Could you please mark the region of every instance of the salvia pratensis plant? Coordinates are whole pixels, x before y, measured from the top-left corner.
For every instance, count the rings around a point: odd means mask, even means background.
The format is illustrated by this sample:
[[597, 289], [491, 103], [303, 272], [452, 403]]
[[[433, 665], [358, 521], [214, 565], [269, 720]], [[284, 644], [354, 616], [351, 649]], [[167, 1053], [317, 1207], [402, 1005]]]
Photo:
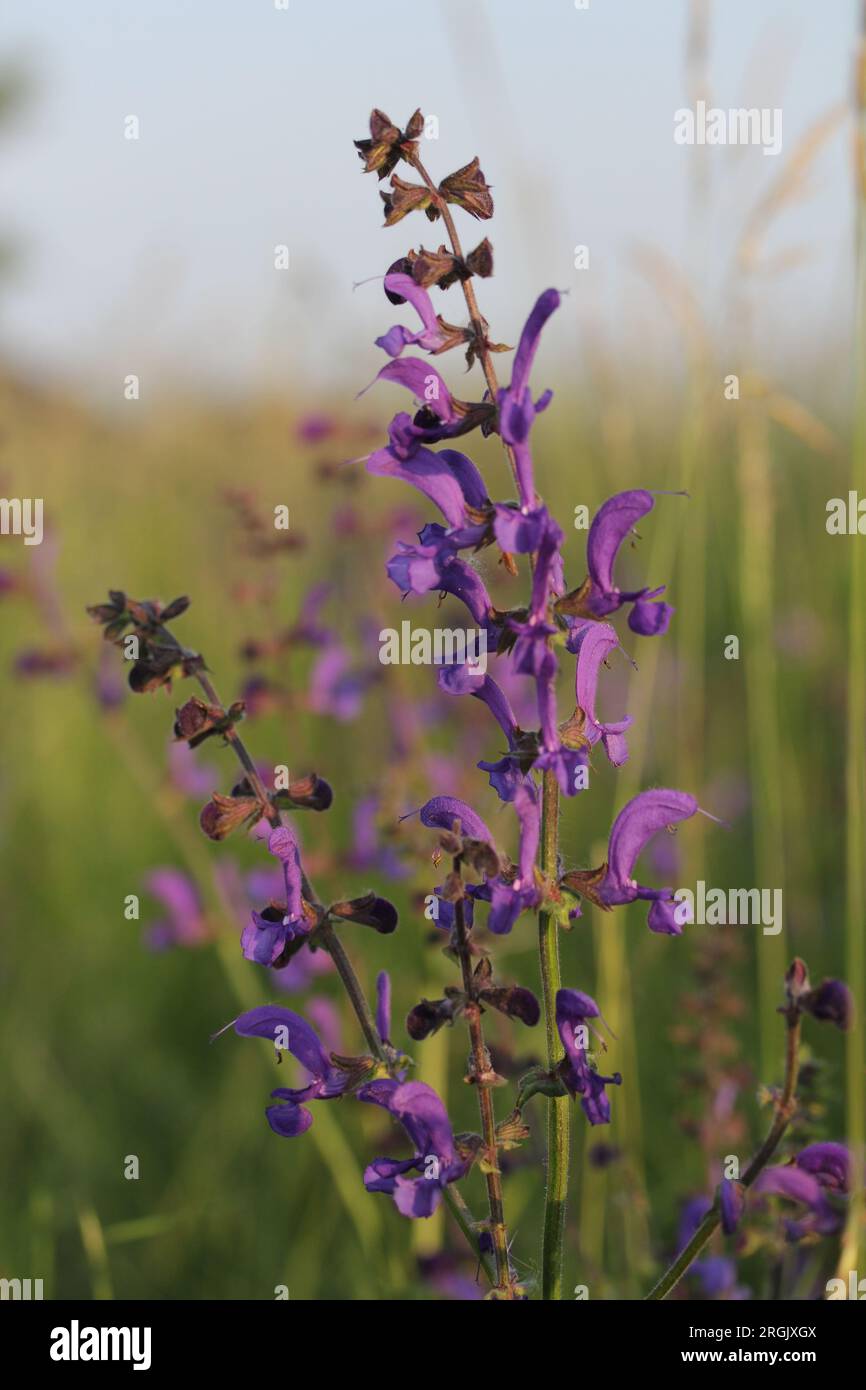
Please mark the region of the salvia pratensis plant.
[[[599, 1004], [561, 971], [560, 940], [589, 906], [605, 913], [642, 899], [652, 933], [679, 937], [685, 921], [671, 888], [639, 882], [636, 864], [652, 838], [702, 812], [693, 792], [650, 787], [623, 805], [610, 828], [603, 863], [564, 872], [560, 847], [560, 801], [588, 791], [592, 751], [617, 768], [628, 758], [628, 738], [646, 736], [627, 716], [605, 719], [604, 670], [623, 640], [664, 637], [674, 613], [657, 581], [624, 591], [617, 581], [619, 552], [657, 502], [653, 491], [633, 488], [603, 502], [588, 531], [585, 574], [569, 587], [563, 559], [563, 532], [539, 492], [532, 449], [537, 420], [553, 397], [530, 381], [540, 338], [563, 301], [554, 287], [540, 293], [527, 318], [503, 386], [495, 362], [511, 349], [492, 340], [475, 285], [493, 273], [493, 247], [487, 237], [467, 253], [457, 232], [457, 212], [486, 223], [494, 214], [492, 194], [476, 157], [436, 184], [419, 156], [424, 117], [416, 110], [403, 130], [375, 109], [368, 138], [354, 142], [365, 171], [388, 183], [381, 195], [387, 228], [418, 212], [443, 227], [446, 240], [435, 249], [413, 247], [389, 265], [382, 284], [389, 306], [409, 309], [417, 322], [390, 324], [375, 341], [387, 358], [374, 381], [401, 386], [414, 406], [391, 419], [386, 440], [365, 458], [369, 474], [406, 483], [438, 512], [413, 539], [400, 539], [384, 566], [401, 596], [448, 595], [464, 605], [485, 638], [493, 670], [470, 662], [440, 666], [436, 681], [444, 695], [477, 699], [490, 713], [489, 734], [476, 766], [514, 818], [515, 859], [470, 804], [431, 785], [427, 800], [403, 816], [429, 832], [441, 880], [434, 889], [435, 925], [457, 974], [440, 1000], [418, 999], [404, 1025], [414, 1046], [445, 1026], [467, 1029], [467, 1082], [478, 1098], [479, 1133], [455, 1133], [445, 1106], [432, 1087], [411, 1078], [412, 1059], [394, 1040], [388, 974], [380, 973], [373, 1009], [351, 963], [351, 932], [361, 925], [387, 936], [397, 928], [397, 909], [373, 889], [360, 896], [323, 900], [306, 873], [293, 817], [303, 811], [328, 813], [333, 789], [313, 771], [271, 790], [240, 733], [246, 700], [223, 704], [202, 655], [180, 643], [174, 629], [190, 602], [137, 601], [118, 590], [89, 611], [130, 663], [129, 687], [146, 694], [187, 678], [200, 686], [175, 712], [174, 738], [191, 749], [216, 738], [232, 749], [239, 767], [234, 785], [213, 791], [199, 815], [202, 832], [216, 842], [242, 830], [257, 839], [279, 873], [280, 893], [253, 910], [240, 938], [244, 957], [270, 970], [281, 970], [303, 952], [326, 952], [333, 962], [356, 1017], [363, 1050], [344, 1056], [329, 1050], [307, 1018], [273, 1003], [246, 1011], [220, 1032], [267, 1039], [303, 1069], [303, 1085], [275, 1088], [265, 1114], [275, 1135], [295, 1139], [315, 1124], [316, 1103], [349, 1098], [386, 1110], [406, 1136], [400, 1157], [372, 1157], [363, 1176], [368, 1192], [388, 1195], [405, 1218], [426, 1218], [445, 1202], [489, 1282], [488, 1298], [562, 1297], [572, 1111], [577, 1100], [586, 1124], [606, 1125], [627, 1077], [597, 1061], [617, 1044]], [[685, 1246], [647, 1297], [666, 1298], [720, 1226], [729, 1238], [747, 1218], [751, 1202], [781, 1195], [801, 1207], [789, 1237], [837, 1231], [850, 1167], [843, 1145], [816, 1142], [772, 1166], [795, 1111], [803, 1016], [847, 1027], [853, 1003], [838, 980], [811, 986], [804, 963], [795, 959], [785, 981], [786, 1068], [767, 1136], [740, 1179], [725, 1178], [684, 1228]], [[537, 1280], [517, 1278], [501, 1155], [525, 1142], [536, 1110], [546, 1107], [545, 1206]], [[547, 1058], [524, 1074], [509, 1105], [494, 1103], [506, 1080], [497, 1073], [483, 1027], [489, 1009], [531, 1029], [543, 1019]], [[541, 1000], [524, 984], [498, 978], [488, 940], [526, 929], [536, 919]], [[458, 446], [478, 432], [500, 439], [513, 495], [496, 497], [498, 488]], [[525, 580], [525, 593], [506, 607], [496, 607], [472, 557], [492, 547], [510, 586]], [[459, 347], [484, 380], [467, 400], [454, 395], [433, 361]], [[487, 1213], [471, 1214], [460, 1185], [476, 1165], [486, 1185]], [[532, 728], [519, 724], [507, 692], [523, 684], [531, 694]], [[462, 295], [466, 310], [437, 313], [432, 294]], [[318, 630], [319, 594], [310, 597], [310, 618], [286, 634]], [[380, 870], [392, 861], [367, 849], [356, 862]], [[612, 625], [623, 609], [627, 632]], [[520, 1268], [537, 1264], [525, 1251]]]

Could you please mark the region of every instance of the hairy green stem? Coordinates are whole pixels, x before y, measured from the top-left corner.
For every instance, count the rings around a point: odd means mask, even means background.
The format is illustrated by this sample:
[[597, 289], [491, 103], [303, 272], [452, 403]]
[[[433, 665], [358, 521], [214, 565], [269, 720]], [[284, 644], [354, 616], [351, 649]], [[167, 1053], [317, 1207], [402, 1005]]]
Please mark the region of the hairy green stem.
[[[547, 1128], [547, 1176], [541, 1262], [543, 1300], [560, 1300], [562, 1296], [562, 1274], [570, 1152], [570, 1099], [565, 1096], [548, 1099]], [[543, 995], [548, 1063], [552, 1072], [564, 1055], [555, 1020], [555, 1001], [561, 982], [557, 919], [548, 912], [542, 910], [539, 915], [539, 953]], [[548, 880], [555, 880], [558, 870], [559, 792], [555, 774], [549, 770], [544, 773], [542, 794], [541, 871]]]
[[319, 936], [333, 961], [367, 1043], [376, 1059], [382, 1062], [387, 1062], [386, 1054], [367, 1000], [351, 962], [338, 936], [329, 920], [325, 919], [318, 930]]
[[487, 1255], [481, 1251], [474, 1218], [456, 1185], [452, 1184], [444, 1186], [443, 1193], [444, 1202], [475, 1254], [492, 1288], [496, 1285], [496, 1272]]

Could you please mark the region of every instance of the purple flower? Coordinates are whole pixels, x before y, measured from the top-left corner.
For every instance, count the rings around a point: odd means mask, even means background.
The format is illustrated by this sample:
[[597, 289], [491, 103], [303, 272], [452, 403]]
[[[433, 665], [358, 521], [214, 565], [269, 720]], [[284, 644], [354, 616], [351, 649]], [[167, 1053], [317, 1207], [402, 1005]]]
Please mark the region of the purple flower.
[[402, 386], [411, 392], [416, 399], [445, 426], [461, 425], [460, 413], [455, 407], [452, 397], [442, 377], [432, 365], [415, 357], [391, 361], [379, 371], [375, 380], [389, 381]]
[[176, 869], [166, 867], [155, 869], [147, 874], [144, 881], [147, 891], [161, 902], [167, 914], [166, 918], [152, 925], [147, 932], [147, 943], [153, 950], [161, 950], [174, 946], [190, 947], [199, 945], [210, 937], [198, 891], [194, 883], [187, 875]]
[[374, 677], [372, 672], [352, 668], [350, 652], [337, 638], [326, 644], [317, 658], [310, 674], [309, 705], [316, 713], [330, 715], [343, 723], [356, 719], [360, 711], [364, 695]]
[[479, 673], [468, 666], [442, 666], [437, 676], [440, 689], [452, 695], [469, 694], [487, 705], [506, 737], [509, 752], [497, 762], [479, 762], [477, 766], [489, 774], [490, 783], [502, 800], [512, 802], [516, 792], [526, 779], [521, 767], [520, 759], [515, 752], [521, 733], [507, 697], [495, 680], [486, 674], [479, 678]]
[[[535, 880], [535, 866], [540, 830], [540, 812], [536, 790], [528, 779], [517, 788], [513, 801], [520, 825], [520, 847], [517, 865], [495, 874], [485, 873], [485, 883], [467, 886], [464, 907], [467, 925], [472, 923], [471, 911], [473, 900], [490, 902], [487, 928], [498, 935], [510, 932], [517, 918], [525, 909], [537, 906], [540, 900], [540, 892]], [[459, 833], [467, 838], [483, 841], [496, 852], [493, 838], [487, 826], [467, 804], [456, 798], [443, 796], [431, 799], [420, 811], [421, 822], [427, 827], [451, 830], [457, 823]], [[453, 906], [440, 898], [438, 924], [449, 929], [453, 924]]]
[[660, 830], [692, 816], [699, 809], [696, 800], [688, 794], [668, 789], [653, 789], [639, 794], [626, 804], [615, 820], [610, 834], [607, 863], [598, 870], [571, 872], [563, 880], [566, 887], [578, 892], [602, 908], [609, 908], [643, 899], [652, 903], [648, 916], [650, 930], [664, 934], [682, 935], [682, 924], [671, 888], [653, 889], [640, 884], [632, 876], [635, 863], [651, 837]]
[[660, 635], [667, 630], [673, 610], [667, 603], [655, 601], [664, 590], [664, 586], [651, 591], [647, 588], [631, 592], [620, 591], [613, 578], [614, 564], [623, 542], [638, 521], [654, 507], [654, 496], [646, 490], [631, 490], [614, 495], [603, 504], [593, 519], [587, 542], [587, 561], [589, 577], [580, 595], [586, 616], [601, 618], [617, 610], [626, 603], [634, 605], [628, 619], [631, 630], [643, 636]]
[[807, 1208], [809, 1214], [800, 1220], [786, 1222], [787, 1237], [794, 1242], [807, 1235], [833, 1235], [844, 1225], [844, 1213], [825, 1196], [829, 1192], [840, 1198], [848, 1193], [850, 1182], [850, 1153], [844, 1145], [834, 1142], [819, 1142], [804, 1147], [792, 1163], [765, 1168], [758, 1176], [751, 1188], [755, 1194], [780, 1196]]
[[432, 302], [426, 290], [417, 284], [412, 276], [400, 273], [386, 274], [384, 283], [386, 292], [399, 296], [400, 301], [408, 301], [418, 314], [422, 324], [422, 329], [414, 334], [401, 325], [395, 325], [382, 337], [376, 339], [376, 345], [381, 348], [392, 358], [399, 357], [405, 347], [416, 345], [426, 351], [434, 353], [443, 347], [446, 340], [440, 328]]
[[302, 873], [297, 838], [290, 826], [282, 825], [271, 830], [268, 841], [268, 850], [281, 861], [286, 900], [285, 906], [272, 904], [261, 912], [254, 911], [240, 938], [245, 958], [265, 966], [271, 966], [278, 961], [288, 943], [298, 937], [309, 933], [312, 924], [305, 917], [302, 893]]
[[578, 791], [576, 775], [578, 768], [587, 766], [588, 757], [587, 748], [575, 749], [568, 747], [561, 742], [558, 728], [556, 694], [556, 678], [558, 671], [558, 662], [554, 652], [545, 646], [542, 650], [542, 656], [536, 675], [536, 686], [540, 725], [541, 751], [533, 764], [537, 769], [553, 771], [563, 795], [572, 796]]
[[270, 1038], [278, 1051], [288, 1050], [309, 1074], [310, 1082], [300, 1089], [278, 1088], [271, 1093], [271, 1097], [285, 1103], [267, 1107], [265, 1112], [271, 1129], [282, 1137], [295, 1137], [306, 1131], [313, 1122], [313, 1115], [304, 1107], [310, 1101], [334, 1099], [344, 1093], [348, 1082], [348, 1075], [332, 1065], [314, 1029], [296, 1013], [278, 1005], [265, 1005], [246, 1012], [236, 1019], [233, 1026], [238, 1036]]
[[724, 1233], [730, 1236], [736, 1229], [744, 1208], [746, 1188], [740, 1182], [723, 1177], [719, 1191], [719, 1198], [721, 1222]]
[[458, 829], [458, 833], [467, 838], [480, 840], [492, 846], [494, 842], [491, 832], [478, 814], [462, 800], [451, 796], [438, 796], [432, 798], [421, 807], [418, 813], [422, 824], [428, 828], [436, 828], [452, 831], [456, 822]]
[[532, 510], [535, 505], [535, 490], [531, 456], [528, 445], [528, 439], [536, 415], [546, 408], [553, 394], [548, 390], [534, 403], [529, 385], [529, 376], [540, 339], [541, 332], [548, 318], [560, 306], [561, 296], [555, 289], [549, 289], [538, 298], [523, 329], [514, 360], [510, 385], [498, 393], [499, 429], [502, 439], [513, 449], [521, 506]]
[[[376, 476], [392, 477], [407, 483], [426, 495], [440, 510], [451, 528], [467, 527], [467, 506], [481, 510], [487, 505], [486, 489], [482, 478], [474, 464], [464, 455], [455, 450], [445, 449], [434, 451], [415, 442], [409, 451], [392, 440], [387, 446], [370, 454], [366, 462], [367, 471]], [[484, 526], [478, 525], [459, 538], [461, 543], [458, 547], [452, 542], [451, 549], [467, 548], [476, 544], [483, 534]]]
[[367, 1167], [363, 1178], [367, 1191], [391, 1194], [400, 1213], [411, 1218], [426, 1218], [433, 1214], [441, 1202], [443, 1187], [461, 1179], [470, 1165], [457, 1152], [450, 1122], [441, 1099], [432, 1088], [421, 1082], [406, 1082], [384, 1079], [370, 1082], [357, 1091], [358, 1099], [379, 1105], [388, 1110], [407, 1132], [414, 1149], [413, 1157], [405, 1160], [378, 1158]]
[[197, 760], [195, 753], [186, 742], [179, 742], [172, 740], [169, 745], [167, 754], [169, 777], [174, 786], [188, 796], [196, 799], [208, 796], [215, 785], [219, 784], [219, 772], [213, 764], [202, 765]]
[[338, 431], [338, 423], [333, 417], [322, 413], [310, 413], [301, 418], [296, 427], [297, 438], [303, 443], [310, 444], [317, 444], [330, 437]]
[[372, 794], [362, 797], [356, 802], [352, 815], [352, 846], [346, 857], [347, 866], [358, 872], [376, 870], [391, 878], [403, 878], [412, 872], [390, 845], [381, 843], [377, 829], [376, 818], [379, 807], [378, 795]]
[[481, 578], [471, 565], [461, 559], [444, 555], [439, 545], [412, 545], [398, 541], [398, 553], [389, 560], [386, 567], [389, 577], [396, 585], [404, 597], [410, 593], [419, 595], [436, 590], [454, 595], [465, 604], [478, 626], [489, 633], [499, 631], [492, 616], [493, 610], [492, 600]]
[[797, 1221], [786, 1221], [785, 1226], [789, 1241], [796, 1241], [809, 1234], [820, 1235], [834, 1234], [843, 1227], [844, 1216], [832, 1206], [825, 1195], [824, 1186], [818, 1175], [800, 1166], [799, 1159], [793, 1163], [768, 1167], [760, 1173], [752, 1186], [752, 1191], [756, 1194], [780, 1196], [807, 1208], [809, 1215]]
[[592, 747], [601, 739], [609, 760], [615, 766], [619, 766], [629, 757], [624, 732], [632, 722], [629, 716], [616, 723], [604, 723], [597, 718], [595, 706], [600, 669], [612, 652], [619, 647], [619, 640], [613, 628], [607, 623], [586, 622], [571, 629], [567, 643], [568, 650], [577, 655], [575, 679], [575, 698], [577, 707], [583, 716], [582, 735]]
[[301, 642], [315, 646], [324, 646], [331, 638], [330, 630], [320, 623], [320, 611], [332, 592], [332, 585], [325, 580], [311, 586], [303, 597], [296, 622], [290, 633], [292, 642]]
[[596, 1017], [603, 1022], [598, 1006], [588, 994], [572, 989], [558, 989], [555, 1001], [556, 1026], [566, 1054], [559, 1073], [570, 1094], [581, 1097], [581, 1105], [591, 1125], [610, 1122], [610, 1103], [604, 1088], [607, 1084], [621, 1085], [622, 1079], [619, 1072], [608, 1078], [590, 1068], [586, 1054], [586, 1043], [589, 1032], [595, 1033], [605, 1048], [603, 1036], [587, 1021]]
[[540, 832], [540, 810], [537, 793], [532, 783], [527, 779], [516, 789], [513, 802], [520, 824], [520, 844], [516, 877], [500, 875], [488, 881], [487, 885], [476, 893], [476, 897], [489, 897], [491, 905], [487, 923], [488, 929], [495, 934], [508, 934], [523, 911], [537, 907], [541, 900], [541, 894], [535, 880], [535, 868]]
[[[697, 1276], [702, 1287], [703, 1296], [707, 1299], [744, 1300], [750, 1292], [745, 1288], [737, 1285], [737, 1269], [735, 1261], [725, 1256], [703, 1255], [690, 1266], [689, 1275]], [[678, 1232], [679, 1245], [681, 1249], [687, 1245], [710, 1209], [710, 1204], [705, 1197], [695, 1197], [684, 1204]]]

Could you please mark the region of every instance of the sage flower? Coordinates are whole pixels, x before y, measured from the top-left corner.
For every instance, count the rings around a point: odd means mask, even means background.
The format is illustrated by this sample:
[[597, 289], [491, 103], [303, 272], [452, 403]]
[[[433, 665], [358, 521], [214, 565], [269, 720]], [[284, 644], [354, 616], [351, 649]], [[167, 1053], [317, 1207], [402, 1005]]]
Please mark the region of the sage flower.
[[595, 1033], [605, 1045], [600, 1033], [588, 1020], [595, 1019], [603, 1021], [597, 1004], [589, 995], [573, 989], [563, 988], [557, 991], [555, 1002], [556, 1026], [566, 1055], [558, 1073], [572, 1097], [580, 1096], [583, 1110], [592, 1125], [610, 1122], [610, 1102], [605, 1090], [606, 1085], [621, 1085], [622, 1079], [619, 1073], [607, 1077], [590, 1068], [580, 1030]]
[[289, 942], [301, 935], [307, 935], [313, 925], [305, 916], [302, 892], [302, 874], [297, 837], [289, 826], [281, 825], [270, 832], [267, 849], [281, 861], [285, 892], [285, 905], [271, 904], [261, 912], [253, 911], [250, 921], [242, 932], [241, 945], [245, 958], [265, 966], [271, 966], [278, 962]]
[[628, 758], [628, 749], [624, 734], [632, 721], [629, 715], [619, 722], [605, 723], [598, 719], [596, 712], [597, 685], [601, 668], [611, 654], [620, 644], [615, 631], [609, 624], [586, 622], [571, 628], [567, 642], [567, 649], [577, 656], [575, 675], [575, 699], [577, 709], [580, 713], [580, 726], [578, 731], [591, 747], [601, 741], [610, 762], [619, 767]]
[[587, 540], [587, 556], [588, 578], [579, 595], [583, 617], [602, 618], [616, 611], [628, 602], [633, 606], [628, 619], [630, 629], [643, 636], [660, 635], [667, 631], [673, 611], [667, 603], [658, 601], [666, 586], [651, 590], [647, 588], [628, 592], [620, 590], [614, 579], [613, 571], [620, 548], [638, 520], [654, 507], [654, 497], [649, 491], [638, 489], [615, 494], [604, 503], [594, 517]]
[[357, 1099], [381, 1106], [400, 1122], [410, 1139], [415, 1152], [410, 1159], [398, 1160], [384, 1157], [374, 1160], [364, 1171], [364, 1184], [368, 1191], [386, 1193], [392, 1196], [399, 1212], [409, 1218], [425, 1218], [431, 1216], [441, 1203], [444, 1186], [463, 1178], [469, 1166], [456, 1149], [452, 1128], [442, 1101], [433, 1089], [424, 1083], [383, 1079], [370, 1082], [358, 1089]]
[[639, 899], [651, 902], [647, 923], [652, 931], [681, 936], [683, 923], [671, 888], [654, 889], [639, 883], [632, 875], [635, 863], [652, 836], [662, 829], [691, 817], [699, 808], [695, 798], [685, 793], [664, 789], [654, 789], [637, 794], [619, 813], [610, 832], [607, 862], [596, 870], [570, 872], [563, 877], [563, 885], [604, 909], [631, 903]]
[[335, 1067], [327, 1055], [315, 1031], [301, 1016], [281, 1005], [264, 1005], [244, 1013], [234, 1021], [234, 1030], [239, 1036], [269, 1038], [279, 1052], [286, 1050], [292, 1054], [311, 1077], [308, 1084], [297, 1089], [279, 1088], [271, 1092], [271, 1098], [282, 1103], [267, 1107], [265, 1113], [271, 1129], [281, 1137], [292, 1138], [304, 1133], [313, 1124], [313, 1116], [305, 1105], [315, 1100], [330, 1100], [342, 1095], [348, 1084], [348, 1074]]

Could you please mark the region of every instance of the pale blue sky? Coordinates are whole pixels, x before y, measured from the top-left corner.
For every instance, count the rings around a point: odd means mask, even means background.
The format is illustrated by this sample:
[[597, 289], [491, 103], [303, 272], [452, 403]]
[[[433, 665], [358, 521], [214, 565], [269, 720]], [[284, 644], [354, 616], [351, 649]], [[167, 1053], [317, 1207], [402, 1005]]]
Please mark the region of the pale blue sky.
[[[290, 0], [287, 12], [264, 0], [12, 0], [0, 22], [1, 53], [27, 63], [35, 78], [34, 101], [0, 148], [4, 230], [15, 232], [26, 254], [0, 304], [0, 334], [24, 363], [88, 382], [98, 394], [112, 394], [117, 377], [138, 370], [165, 391], [189, 378], [240, 389], [264, 375], [276, 385], [300, 357], [315, 379], [334, 360], [348, 380], [379, 364], [369, 338], [395, 319], [375, 284], [352, 291], [352, 282], [379, 273], [410, 244], [438, 245], [438, 228], [419, 218], [382, 232], [375, 178], [362, 177], [352, 147], [375, 103], [402, 124], [416, 105], [439, 116], [440, 138], [424, 150], [430, 169], [440, 177], [477, 153], [494, 190], [497, 217], [487, 226], [461, 221], [469, 247], [489, 231], [496, 249], [497, 279], [483, 287], [483, 305], [496, 336], [514, 342], [533, 295], [551, 283], [569, 290], [570, 332], [591, 316], [629, 346], [651, 329], [657, 302], [633, 267], [635, 243], [655, 244], [680, 267], [703, 261], [707, 299], [716, 297], [744, 210], [767, 186], [812, 120], [849, 95], [856, 0], [717, 0], [711, 5], [710, 96], [719, 106], [781, 106], [785, 149], [773, 160], [756, 148], [685, 150], [672, 141], [673, 113], [687, 101], [684, 56], [688, 0], [592, 0], [584, 12], [568, 0]], [[843, 326], [850, 298], [848, 131], [840, 130], [815, 167], [814, 198], [791, 212], [772, 238], [773, 248], [805, 244], [811, 256], [800, 269], [769, 284], [761, 300], [768, 352]], [[712, 195], [699, 249], [688, 237], [688, 169], [696, 153], [707, 164]], [[273, 244], [290, 246], [291, 270], [273, 270]], [[133, 112], [142, 122], [139, 142], [123, 139], [123, 119]], [[573, 269], [575, 243], [590, 246], [591, 270]]]

